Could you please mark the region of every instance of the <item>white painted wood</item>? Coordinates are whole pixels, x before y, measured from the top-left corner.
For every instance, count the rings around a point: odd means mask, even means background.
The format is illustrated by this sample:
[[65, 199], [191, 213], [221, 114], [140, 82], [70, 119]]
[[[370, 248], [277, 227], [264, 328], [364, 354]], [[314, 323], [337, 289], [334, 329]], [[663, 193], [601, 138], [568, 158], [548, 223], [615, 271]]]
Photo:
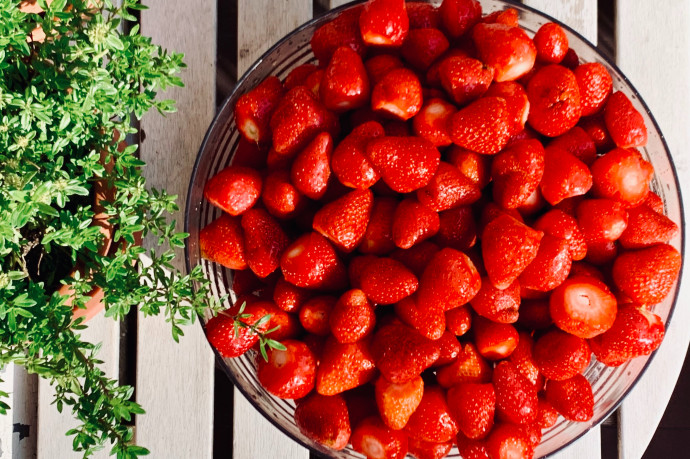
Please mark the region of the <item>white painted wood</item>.
[[[690, 1], [633, 2], [618, 0], [616, 10], [616, 44], [618, 65], [641, 94], [658, 122], [671, 150], [679, 177], [686, 208], [690, 197], [690, 160], [686, 154], [687, 147], [690, 142], [690, 117], [688, 110], [690, 101]], [[686, 306], [690, 295], [690, 270], [686, 264], [680, 294], [671, 324], [663, 343], [644, 377], [627, 397], [620, 410], [619, 419], [619, 450], [621, 458], [632, 459], [641, 457], [646, 449], [664, 412], [677, 381], [690, 340], [690, 309]]]
[[523, 3], [534, 8], [544, 12], [557, 19], [567, 24], [576, 30], [596, 46], [597, 42], [597, 0], [524, 0]]
[[[58, 458], [62, 459], [81, 458], [84, 454], [77, 453], [72, 450], [72, 438], [65, 435], [68, 430], [76, 426], [78, 422], [73, 419], [69, 406], [64, 408], [62, 413], [58, 412], [53, 402], [54, 398], [54, 390], [45, 379], [38, 379], [38, 427], [37, 458], [42, 459], [51, 459]], [[109, 318], [105, 318], [103, 314], [99, 314], [88, 322], [88, 327], [81, 334], [83, 340], [93, 343], [103, 343], [98, 356], [104, 362], [103, 369], [110, 378], [119, 378], [120, 323]], [[96, 459], [104, 459], [109, 457], [109, 448], [107, 447], [92, 456]]]
[[[216, 0], [197, 0], [192, 3], [184, 0], [151, 0], [146, 2], [149, 9], [141, 13], [142, 32], [151, 37], [154, 42], [172, 50], [185, 53], [185, 61], [188, 67], [182, 74], [186, 87], [168, 90], [163, 97], [177, 100], [178, 113], [164, 118], [157, 113], [148, 114], [140, 123], [146, 139], [141, 142], [141, 158], [148, 164], [144, 172], [149, 186], [166, 189], [169, 193], [179, 195], [178, 204], [183, 208], [192, 167], [201, 142], [215, 112]], [[138, 314], [136, 398], [147, 413], [136, 418], [136, 442], [151, 451], [151, 457], [180, 458], [212, 458], [214, 358], [200, 326], [187, 327], [179, 344], [173, 341], [170, 326], [162, 317], [146, 318]], [[175, 261], [176, 268], [184, 268], [184, 257], [182, 251], [178, 251]], [[182, 229], [183, 213], [179, 212], [175, 217], [180, 231]], [[147, 239], [143, 245], [149, 249], [155, 244]]]
[[4, 382], [0, 384], [0, 390], [9, 394], [9, 399], [4, 401], [11, 407], [7, 414], [0, 417], [0, 458], [23, 459], [34, 458], [36, 454], [37, 424], [36, 417], [37, 379], [36, 375], [30, 375], [20, 366], [9, 364], [0, 373], [0, 377]]
[[582, 437], [557, 454], [551, 457], [554, 459], [593, 459], [601, 457], [601, 432], [599, 427], [597, 427], [592, 429]]
[[317, 0], [318, 4], [323, 8], [326, 10], [329, 10], [343, 5], [350, 2], [352, 0]]

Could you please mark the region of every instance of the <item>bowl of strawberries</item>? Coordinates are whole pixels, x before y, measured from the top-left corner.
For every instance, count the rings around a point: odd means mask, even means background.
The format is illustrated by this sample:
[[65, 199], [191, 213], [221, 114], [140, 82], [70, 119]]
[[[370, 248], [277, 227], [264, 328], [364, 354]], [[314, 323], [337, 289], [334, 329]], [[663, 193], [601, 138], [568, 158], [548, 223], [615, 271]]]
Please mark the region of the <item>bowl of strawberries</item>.
[[216, 295], [227, 298], [227, 310], [203, 318], [205, 332], [226, 373], [257, 410], [290, 437], [315, 452], [331, 457], [401, 458], [484, 457], [492, 458], [544, 457], [566, 446], [608, 416], [643, 374], [669, 324], [677, 294], [683, 247], [682, 203], [671, 154], [651, 113], [625, 76], [580, 35], [554, 19], [519, 4], [495, 0], [448, 0], [429, 2], [370, 0], [348, 4], [300, 27], [275, 45], [244, 74], [210, 127], [193, 170], [186, 209], [188, 267], [201, 265]]

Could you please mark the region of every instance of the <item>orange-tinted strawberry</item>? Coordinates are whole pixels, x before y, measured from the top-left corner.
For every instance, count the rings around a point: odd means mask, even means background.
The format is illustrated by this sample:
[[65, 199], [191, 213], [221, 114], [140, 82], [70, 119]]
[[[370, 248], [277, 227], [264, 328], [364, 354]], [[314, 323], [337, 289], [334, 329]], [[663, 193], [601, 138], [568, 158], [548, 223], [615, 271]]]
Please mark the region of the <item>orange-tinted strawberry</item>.
[[487, 277], [484, 277], [481, 282], [481, 288], [475, 297], [469, 302], [476, 313], [493, 321], [501, 323], [513, 323], [517, 321], [518, 317], [518, 311], [520, 304], [520, 286], [517, 280], [510, 284], [507, 288], [500, 290], [493, 286]]
[[444, 28], [452, 38], [458, 38], [473, 27], [481, 19], [482, 9], [481, 4], [475, 0], [444, 0], [439, 7], [439, 11]]
[[384, 255], [392, 251], [395, 247], [392, 231], [395, 213], [398, 203], [396, 199], [384, 196], [375, 198], [372, 207], [370, 219], [363, 237], [362, 241], [358, 247], [359, 252], [367, 254]]
[[518, 345], [508, 358], [517, 368], [519, 372], [529, 380], [539, 392], [544, 384], [544, 377], [536, 363], [534, 356], [534, 340], [528, 331], [519, 331]]
[[415, 199], [408, 198], [399, 203], [394, 214], [392, 229], [392, 235], [395, 246], [405, 249], [412, 247], [416, 243], [434, 236], [438, 231], [440, 223], [438, 213], [423, 205]]
[[569, 420], [581, 422], [589, 421], [593, 415], [593, 397], [591, 385], [587, 379], [582, 375], [579, 374], [569, 379], [561, 381], [549, 380], [546, 385], [546, 400], [564, 417]]
[[314, 230], [320, 233], [328, 239], [339, 249], [345, 252], [350, 252], [360, 243], [366, 230], [373, 205], [373, 196], [372, 191], [368, 190], [353, 190], [342, 197], [325, 205], [315, 214], [312, 226]]
[[325, 342], [316, 376], [316, 391], [322, 395], [335, 395], [367, 383], [375, 377], [376, 369], [370, 347], [370, 339], [366, 338], [354, 343], [339, 343], [334, 337], [329, 337]]
[[550, 331], [538, 339], [535, 344], [534, 351], [534, 359], [540, 370], [547, 379], [556, 380], [562, 380], [569, 379], [577, 374], [581, 374], [587, 367], [591, 359], [591, 350], [586, 340], [560, 330], [556, 329]]
[[473, 30], [472, 35], [481, 61], [494, 70], [494, 79], [499, 82], [516, 80], [531, 70], [535, 63], [537, 52], [532, 40], [521, 28], [495, 23], [493, 24], [478, 24]]
[[543, 178], [540, 184], [540, 189], [543, 196], [551, 205], [556, 205], [561, 201], [570, 197], [583, 195], [589, 191], [592, 186], [593, 179], [589, 169], [586, 164], [570, 153], [565, 150], [550, 145], [545, 151], [545, 164]]
[[550, 298], [550, 314], [555, 324], [562, 330], [582, 338], [591, 338], [606, 331], [613, 325], [617, 311], [617, 302], [615, 297], [604, 283], [590, 276], [569, 278], [553, 291]]
[[458, 451], [463, 459], [490, 459], [485, 440], [473, 440], [468, 438], [460, 432], [457, 436], [456, 440]]
[[494, 200], [502, 207], [508, 209], [516, 208], [523, 204], [538, 187], [544, 173], [545, 162], [544, 157], [544, 148], [538, 140], [523, 140], [514, 144], [500, 153], [495, 157], [491, 167], [491, 175], [494, 183], [493, 192]]
[[459, 250], [466, 250], [475, 245], [477, 238], [477, 230], [474, 216], [470, 207], [466, 206], [461, 206], [446, 211], [440, 212], [439, 217], [440, 224], [438, 232], [435, 239], [439, 244]]
[[446, 311], [445, 312], [447, 330], [458, 336], [462, 336], [470, 330], [472, 322], [472, 313], [471, 309], [468, 305], [465, 305]]
[[594, 184], [593, 189], [595, 196], [621, 201], [627, 206], [634, 207], [642, 203], [649, 192], [649, 183], [654, 175], [654, 170], [651, 164], [643, 159], [639, 152], [633, 149], [628, 150], [620, 148], [616, 148], [597, 159], [591, 167]]
[[661, 197], [654, 192], [650, 190], [647, 196], [643, 202], [643, 204], [649, 206], [651, 209], [660, 214], [665, 214], [665, 207], [664, 202]]
[[541, 395], [539, 398], [539, 414], [537, 420], [537, 425], [543, 429], [547, 429], [553, 427], [556, 423], [559, 415], [557, 410], [544, 398], [543, 399]]
[[309, 333], [320, 336], [327, 336], [330, 332], [330, 315], [338, 300], [337, 297], [327, 295], [312, 297], [303, 304], [299, 311], [299, 319], [302, 326]]
[[319, 89], [320, 99], [326, 108], [335, 112], [342, 112], [358, 108], [367, 105], [371, 89], [368, 75], [359, 54], [348, 46], [342, 46], [335, 51], [326, 68]]
[[417, 277], [407, 268], [400, 262], [390, 258], [379, 258], [372, 261], [365, 266], [360, 278], [361, 288], [371, 300], [378, 304], [392, 304], [397, 302], [410, 295], [416, 291], [419, 283]]
[[359, 22], [360, 30], [363, 41], [368, 45], [389, 46], [401, 46], [406, 37], [409, 29], [409, 21], [406, 10], [404, 0], [369, 0], [365, 5], [360, 15]]
[[612, 78], [604, 65], [596, 62], [582, 64], [577, 67], [573, 71], [578, 83], [581, 98], [582, 116], [589, 116], [595, 114], [600, 111], [605, 104], [612, 91]]
[[358, 341], [372, 332], [376, 321], [373, 305], [368, 300], [365, 293], [358, 289], [352, 289], [347, 291], [341, 296], [331, 312], [329, 318], [331, 332], [336, 339], [342, 343], [352, 343]]
[[676, 235], [678, 231], [678, 226], [666, 216], [651, 209], [648, 205], [643, 204], [628, 210], [628, 226], [621, 236], [619, 240], [622, 246], [627, 249], [640, 248], [650, 246], [659, 243], [666, 243]]
[[488, 184], [491, 179], [490, 172], [491, 158], [487, 156], [453, 145], [445, 152], [447, 161], [458, 168], [462, 174], [469, 178], [477, 187], [481, 189]]
[[406, 433], [392, 429], [385, 425], [378, 416], [373, 416], [365, 419], [356, 425], [352, 433], [351, 440], [352, 448], [356, 451], [371, 459], [402, 459], [407, 456], [408, 446], [408, 438]]
[[670, 292], [678, 278], [681, 266], [681, 256], [677, 249], [667, 244], [659, 244], [653, 246], [636, 250], [625, 251], [618, 256], [614, 263], [612, 273], [615, 284], [625, 294], [638, 303], [652, 305], [661, 302]]
[[414, 68], [421, 71], [425, 71], [433, 62], [447, 50], [449, 46], [449, 42], [445, 35], [441, 31], [436, 28], [417, 28], [419, 29], [410, 30], [400, 50], [403, 58]]
[[562, 61], [569, 48], [567, 35], [561, 26], [552, 22], [548, 22], [541, 26], [533, 38], [535, 47], [537, 52], [537, 60], [549, 64], [557, 64]]
[[289, 171], [280, 169], [272, 172], [266, 177], [264, 182], [263, 191], [261, 196], [263, 204], [272, 215], [279, 218], [288, 218], [293, 216], [301, 208], [304, 203], [304, 197], [291, 182]]
[[497, 97], [484, 97], [471, 103], [450, 117], [449, 122], [449, 133], [453, 143], [464, 148], [483, 154], [496, 154], [506, 145], [511, 135], [512, 123], [505, 99]]
[[439, 358], [440, 350], [437, 343], [424, 337], [408, 326], [392, 324], [383, 326], [375, 332], [371, 348], [376, 366], [388, 381], [398, 384], [404, 383], [420, 375], [424, 370], [432, 365]]
[[296, 313], [301, 307], [313, 294], [307, 290], [296, 286], [288, 282], [281, 276], [276, 283], [273, 293], [273, 300], [277, 307], [286, 312]]
[[424, 389], [424, 383], [420, 375], [404, 383], [398, 384], [391, 383], [380, 375], [375, 384], [376, 403], [383, 422], [392, 429], [399, 430], [404, 428], [413, 412], [416, 410], [422, 398]]
[[256, 144], [262, 144], [270, 141], [271, 136], [271, 132], [269, 124], [272, 115], [280, 100], [284, 94], [285, 90], [279, 79], [274, 76], [269, 76], [247, 93], [241, 96], [236, 103], [234, 112], [236, 125], [238, 129], [245, 139]]
[[365, 61], [365, 65], [372, 87], [382, 80], [382, 78], [393, 69], [401, 68], [405, 67], [403, 63], [397, 56], [390, 54], [377, 54], [379, 55], [373, 56]]
[[262, 209], [251, 209], [242, 214], [241, 223], [244, 235], [245, 256], [248, 266], [257, 276], [262, 278], [268, 276], [278, 267], [281, 255], [289, 243], [289, 239], [281, 227], [269, 213]]
[[584, 234], [585, 240], [588, 245], [588, 252], [592, 248], [590, 243], [609, 242], [617, 240], [627, 228], [628, 218], [627, 212], [621, 203], [608, 199], [588, 199], [582, 201], [578, 206], [576, 212], [578, 224]]
[[423, 336], [432, 340], [439, 340], [443, 335], [446, 328], [446, 318], [444, 313], [435, 309], [427, 308], [419, 308], [416, 301], [416, 297], [413, 295], [405, 298], [395, 304], [395, 313], [403, 322], [412, 327]]
[[618, 366], [631, 359], [649, 354], [658, 348], [662, 341], [665, 333], [665, 325], [659, 316], [636, 305], [632, 304], [620, 308], [613, 326], [606, 332], [588, 341], [592, 350], [598, 360], [608, 366]]
[[400, 120], [405, 121], [413, 117], [420, 111], [423, 101], [421, 84], [418, 77], [410, 70], [404, 67], [394, 69], [385, 74], [380, 81], [375, 84], [372, 90], [371, 101], [371, 106], [372, 110], [394, 117]]
[[548, 300], [542, 300], [538, 299], [534, 300], [526, 300], [521, 301], [519, 317], [517, 323], [526, 328], [537, 330], [544, 329], [553, 324], [553, 321], [550, 315], [549, 302]]
[[239, 218], [235, 218], [224, 214], [203, 228], [199, 234], [199, 241], [200, 253], [202, 257], [209, 260], [220, 264], [230, 269], [242, 270], [247, 268], [243, 236]]
[[343, 397], [339, 395], [325, 396], [317, 393], [313, 393], [298, 401], [294, 416], [296, 425], [305, 436], [330, 448], [337, 450], [344, 449], [348, 443], [351, 433], [351, 429], [347, 406]]
[[587, 252], [587, 246], [585, 242], [584, 235], [580, 229], [575, 218], [558, 209], [552, 209], [540, 217], [533, 226], [535, 230], [544, 231], [545, 235], [549, 235], [565, 239], [568, 245], [570, 256], [573, 260], [582, 260], [585, 256]]
[[565, 133], [576, 125], [580, 118], [581, 112], [580, 96], [577, 81], [573, 73], [565, 67], [558, 65], [548, 65], [537, 71], [527, 84], [527, 92], [530, 104], [530, 109], [528, 121], [535, 130], [544, 135], [551, 137], [555, 137]]
[[525, 127], [528, 117], [530, 104], [525, 89], [518, 83], [509, 81], [503, 82], [494, 82], [483, 95], [486, 97], [501, 97], [506, 101], [507, 107], [512, 124], [512, 133], [516, 134], [522, 131]]
[[294, 161], [291, 168], [291, 180], [295, 187], [303, 194], [312, 199], [318, 199], [322, 197], [326, 191], [331, 172], [330, 165], [330, 160], [333, 149], [333, 141], [331, 136], [326, 132], [322, 132], [315, 137], [297, 156]]
[[482, 96], [487, 90], [493, 79], [493, 70], [484, 66], [481, 61], [468, 57], [452, 56], [443, 60], [439, 67], [439, 77], [443, 88], [456, 104], [463, 105]]
[[450, 413], [445, 394], [443, 389], [438, 386], [425, 386], [423, 396], [421, 402], [410, 418], [405, 428], [405, 430], [411, 438], [426, 441], [439, 443], [449, 441], [457, 435], [458, 431], [458, 427], [456, 422]]
[[473, 322], [474, 337], [478, 352], [485, 358], [491, 360], [499, 360], [507, 357], [514, 351], [518, 344], [519, 336], [515, 327], [510, 324], [494, 322], [478, 315]]
[[538, 403], [537, 390], [529, 379], [524, 376], [512, 362], [506, 361], [501, 361], [494, 369], [493, 377], [492, 381], [496, 392], [496, 412], [498, 419], [516, 424], [528, 424], [536, 421], [538, 413]]
[[570, 271], [572, 260], [570, 253], [570, 247], [567, 241], [560, 237], [545, 234], [540, 243], [537, 255], [519, 276], [520, 285], [527, 288], [543, 292], [548, 292], [560, 285], [567, 278]]
[[438, 167], [436, 173], [427, 185], [417, 191], [417, 197], [420, 203], [428, 208], [438, 212], [473, 203], [477, 201], [481, 196], [481, 192], [472, 181], [462, 174], [458, 168], [449, 163], [444, 162], [440, 162]]
[[343, 185], [353, 188], [365, 189], [371, 187], [380, 177], [378, 173], [373, 167], [366, 155], [366, 146], [370, 139], [384, 136], [384, 129], [377, 121], [371, 121], [362, 124], [353, 129], [351, 133], [340, 142], [332, 153], [331, 162], [332, 171]]
[[623, 92], [618, 91], [610, 95], [604, 109], [604, 118], [607, 129], [614, 143], [620, 148], [642, 147], [647, 144], [647, 130], [642, 116]]
[[[235, 322], [232, 316], [238, 314], [244, 303], [237, 303], [226, 313], [222, 313], [217, 316], [210, 319], [206, 324], [206, 335], [209, 342], [218, 352], [222, 356], [228, 358], [237, 357], [243, 354], [258, 342], [260, 336], [248, 328], [237, 326], [237, 334], [235, 331]], [[258, 303], [256, 304], [247, 304], [242, 311], [243, 316], [240, 320], [247, 325], [254, 325], [269, 313]], [[259, 331], [264, 332], [268, 329], [268, 322], [265, 321], [257, 327]]]
[[427, 185], [434, 175], [440, 162], [440, 153], [428, 140], [415, 137], [382, 137], [371, 140], [367, 145], [366, 150], [367, 155], [375, 169], [379, 172], [383, 180], [390, 188], [399, 193], [409, 193]]
[[257, 377], [262, 386], [269, 392], [277, 397], [285, 399], [298, 399], [304, 397], [314, 388], [316, 369], [316, 360], [313, 354], [303, 342], [295, 340], [282, 340], [285, 350], [269, 349], [267, 353], [268, 360], [264, 360], [261, 356], [257, 356]]
[[448, 120], [457, 110], [455, 106], [444, 100], [439, 98], [433, 98], [426, 101], [417, 115], [415, 115], [412, 121], [412, 125], [415, 135], [426, 139], [432, 143], [435, 147], [451, 145], [451, 140], [448, 131]]
[[565, 133], [555, 138], [549, 143], [549, 147], [553, 147], [562, 149], [573, 155], [585, 164], [589, 166], [596, 160], [597, 154], [596, 145], [588, 134], [580, 126], [576, 126]]
[[487, 15], [482, 18], [481, 22], [486, 23], [496, 23], [508, 25], [516, 28], [519, 24], [519, 15], [518, 11], [514, 8], [507, 8], [503, 10], [496, 11]]
[[247, 167], [239, 166], [229, 166], [211, 178], [206, 184], [204, 190], [204, 197], [213, 205], [234, 216], [240, 215], [255, 204], [261, 194], [262, 186], [262, 180], [260, 174], [255, 170]]
[[532, 229], [508, 215], [503, 214], [487, 224], [482, 234], [482, 252], [488, 276], [493, 285], [500, 289], [505, 289], [513, 282], [532, 261], [536, 256], [544, 233]]
[[496, 400], [496, 395], [492, 384], [465, 383], [456, 385], [449, 390], [447, 396], [447, 400], [449, 408], [457, 423], [460, 431], [467, 437], [471, 439], [480, 439], [485, 437], [489, 432], [493, 426]]
[[418, 297], [418, 304], [420, 308], [432, 308], [445, 311], [458, 307], [470, 301], [479, 291], [481, 284], [480, 276], [470, 258], [462, 252], [451, 248], [444, 248], [435, 254], [421, 276]]
[[491, 459], [531, 459], [534, 455], [534, 448], [531, 440], [525, 429], [521, 426], [506, 423], [496, 424], [486, 441], [486, 448]]
[[439, 443], [431, 442], [409, 438], [408, 441], [408, 454], [417, 459], [443, 459], [449, 454], [453, 446], [453, 442], [451, 441]]
[[302, 236], [285, 249], [280, 260], [280, 266], [286, 280], [295, 285], [306, 288], [332, 290], [342, 289], [347, 283], [346, 270], [336, 253], [334, 249], [326, 239], [318, 233], [312, 232]]
[[491, 381], [492, 377], [492, 368], [486, 360], [481, 356], [473, 343], [466, 343], [462, 345], [461, 351], [455, 362], [440, 368], [436, 370], [437, 381], [442, 387], [449, 388], [460, 383], [486, 383]]
[[423, 273], [431, 259], [440, 249], [435, 243], [428, 241], [422, 241], [407, 249], [402, 249], [398, 248], [391, 253], [390, 257], [401, 262], [419, 278]]

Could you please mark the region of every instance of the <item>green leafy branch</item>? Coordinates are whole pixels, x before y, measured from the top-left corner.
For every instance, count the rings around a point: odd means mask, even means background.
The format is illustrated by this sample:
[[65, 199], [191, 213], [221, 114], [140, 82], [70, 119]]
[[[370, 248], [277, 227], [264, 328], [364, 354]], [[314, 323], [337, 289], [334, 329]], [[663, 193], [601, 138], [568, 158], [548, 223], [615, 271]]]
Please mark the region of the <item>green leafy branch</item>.
[[239, 337], [239, 332], [241, 328], [247, 329], [252, 333], [259, 337], [259, 346], [260, 352], [265, 361], [268, 361], [267, 348], [278, 350], [286, 350], [286, 347], [281, 343], [273, 339], [269, 338], [270, 334], [280, 329], [280, 325], [268, 330], [264, 330], [273, 315], [269, 313], [263, 316], [255, 322], [251, 324], [246, 321], [254, 316], [244, 312], [247, 305], [246, 301], [241, 304], [237, 313], [233, 315], [226, 311], [221, 311], [220, 313], [233, 319], [234, 323], [234, 338]]

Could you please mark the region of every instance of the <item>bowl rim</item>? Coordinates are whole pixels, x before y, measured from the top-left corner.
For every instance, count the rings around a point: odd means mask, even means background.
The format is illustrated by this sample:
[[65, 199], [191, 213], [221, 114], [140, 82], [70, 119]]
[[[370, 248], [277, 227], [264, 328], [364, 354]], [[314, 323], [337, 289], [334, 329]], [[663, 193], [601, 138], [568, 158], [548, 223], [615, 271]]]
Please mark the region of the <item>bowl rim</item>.
[[[223, 125], [229, 111], [228, 106], [236, 91], [249, 77], [255, 69], [279, 47], [307, 28], [327, 22], [331, 15], [339, 13], [360, 4], [364, 4], [368, 0], [354, 0], [327, 11], [320, 15], [311, 19], [284, 36], [261, 55], [244, 73], [235, 84], [233, 90], [224, 100], [217, 110], [200, 146], [190, 177], [185, 206], [184, 231], [189, 234], [189, 215], [192, 208], [196, 203], [191, 200], [192, 191], [201, 161], [201, 157], [218, 125]], [[548, 14], [515, 0], [500, 0], [508, 6], [514, 6], [537, 15], [550, 22], [556, 23], [581, 40], [596, 52], [599, 57], [620, 74], [624, 84], [628, 86], [647, 114], [658, 134], [669, 162], [675, 185], [680, 213], [679, 229], [685, 229], [685, 214], [681, 188], [675, 163], [665, 137], [659, 125], [642, 96], [625, 74], [609, 56], [601, 52], [599, 48], [580, 33], [568, 25]], [[241, 385], [225, 363], [223, 358], [214, 347], [209, 345], [222, 369], [234, 385], [257, 411], [274, 426], [291, 439], [315, 454], [324, 457], [323, 453], [300, 439], [296, 438], [279, 423], [266, 414], [259, 405]], [[648, 357], [638, 376], [622, 395], [616, 403], [612, 405], [596, 423], [591, 424], [589, 428], [571, 439], [556, 450], [541, 457], [547, 458], [564, 450], [585, 435], [593, 428], [599, 425], [618, 409], [624, 400], [643, 378], [657, 352], [655, 349]], [[685, 236], [681, 230], [680, 249], [681, 263], [672, 305], [665, 323], [665, 331], [670, 327], [678, 301], [685, 264]], [[184, 244], [185, 262], [188, 273], [192, 270], [189, 253], [189, 244]], [[206, 335], [206, 328], [203, 317], [199, 316], [199, 323]], [[438, 2], [438, 0], [420, 0], [426, 3]]]

